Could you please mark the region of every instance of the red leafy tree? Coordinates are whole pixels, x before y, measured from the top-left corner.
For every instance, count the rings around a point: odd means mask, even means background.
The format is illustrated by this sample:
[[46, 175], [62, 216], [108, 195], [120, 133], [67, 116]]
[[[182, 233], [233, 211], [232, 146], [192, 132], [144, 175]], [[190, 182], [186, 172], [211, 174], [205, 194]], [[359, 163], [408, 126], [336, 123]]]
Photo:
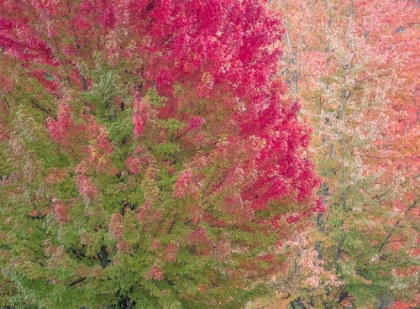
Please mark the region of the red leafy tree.
[[28, 308], [155, 308], [240, 307], [255, 296], [266, 291], [268, 279], [279, 270], [282, 259], [276, 248], [321, 207], [312, 192], [318, 184], [308, 152], [308, 129], [297, 121], [298, 103], [281, 99], [287, 90], [277, 74], [280, 51], [275, 42], [283, 35], [279, 19], [256, 1], [213, 0], [203, 1], [140, 0], [98, 1], [2, 1], [0, 21], [1, 74], [0, 159], [2, 209], [0, 231], [2, 283], [10, 285], [10, 305]]

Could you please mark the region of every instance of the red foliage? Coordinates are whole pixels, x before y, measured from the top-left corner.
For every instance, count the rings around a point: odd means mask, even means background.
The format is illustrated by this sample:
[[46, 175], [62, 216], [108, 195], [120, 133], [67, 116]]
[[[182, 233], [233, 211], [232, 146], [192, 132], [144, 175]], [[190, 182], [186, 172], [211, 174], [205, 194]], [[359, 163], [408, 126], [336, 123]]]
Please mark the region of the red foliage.
[[187, 168], [181, 173], [175, 186], [174, 195], [177, 197], [182, 197], [186, 195], [193, 194], [196, 190], [196, 186], [195, 186], [193, 178], [194, 178], [193, 172], [191, 169]]
[[205, 119], [201, 117], [194, 116], [189, 119], [188, 126], [189, 129], [196, 130], [200, 129], [201, 126], [206, 123]]
[[53, 199], [52, 207], [54, 215], [56, 219], [60, 224], [64, 224], [67, 220], [66, 211], [67, 206], [65, 205], [63, 201], [57, 199]]
[[[134, 96], [133, 115], [134, 136], [142, 135], [149, 117], [149, 106], [142, 96], [154, 84], [159, 93], [171, 98], [161, 115], [166, 118], [177, 116], [178, 100], [173, 92], [173, 85], [182, 83], [197, 97], [208, 98], [227, 94], [219, 104], [231, 110], [230, 121], [240, 132], [229, 132], [229, 143], [223, 151], [234, 152], [238, 149], [243, 149], [248, 153], [239, 166], [246, 176], [258, 171], [254, 182], [244, 185], [242, 198], [251, 202], [253, 209], [264, 209], [269, 201], [293, 195], [300, 201], [312, 198], [313, 188], [318, 185], [312, 164], [300, 153], [309, 144], [308, 131], [299, 124], [296, 118], [299, 104], [284, 103], [280, 97], [286, 88], [281, 81], [272, 78], [276, 73], [280, 49], [272, 45], [283, 31], [277, 16], [267, 14], [263, 7], [250, 1], [236, 2], [231, 0], [211, 1], [205, 5], [191, 1], [105, 1], [98, 3], [88, 0], [84, 0], [78, 6], [67, 29], [60, 23], [47, 22], [46, 31], [48, 37], [59, 37], [64, 32], [72, 32], [77, 40], [74, 45], [47, 46], [35, 33], [25, 14], [2, 19], [1, 44], [8, 54], [28, 63], [38, 63], [57, 66], [62, 61], [55, 57], [56, 51], [62, 50], [67, 58], [64, 62], [68, 62], [75, 67], [68, 76], [74, 76], [78, 70], [75, 58], [84, 57], [93, 49], [108, 49], [110, 63], [130, 61], [135, 57], [142, 57], [141, 76], [143, 80], [142, 93], [136, 92]], [[58, 119], [47, 121], [53, 140], [64, 146], [70, 143], [69, 137], [79, 134], [78, 130], [91, 131], [92, 121], [84, 127], [75, 127], [69, 102], [59, 106]], [[54, 14], [67, 18], [65, 8], [57, 3], [49, 2], [45, 6], [37, 3], [23, 7], [26, 13], [40, 14], [42, 22]], [[56, 81], [67, 79], [56, 71], [51, 82], [45, 79], [46, 74], [36, 70], [31, 71], [50, 93], [57, 93]], [[189, 116], [188, 129], [199, 130], [205, 123], [210, 124], [213, 120], [193, 114]], [[89, 162], [98, 165], [99, 158], [96, 150], [91, 148]], [[184, 184], [179, 183], [175, 195], [180, 197], [187, 193], [180, 191]], [[16, 35], [17, 28], [29, 34], [25, 38]], [[91, 34], [106, 38], [94, 44]], [[23, 47], [29, 51], [30, 57], [20, 52]], [[7, 4], [17, 10], [23, 4]], [[132, 172], [136, 172], [132, 161], [128, 160]], [[133, 44], [129, 37], [142, 38]], [[99, 172], [109, 163], [103, 160], [103, 167], [98, 167]], [[97, 34], [89, 33], [89, 29], [98, 29]], [[180, 177], [180, 183], [186, 180]], [[242, 106], [237, 109], [238, 102]]]
[[67, 103], [63, 103], [59, 105], [57, 121], [50, 117], [47, 120], [47, 126], [50, 132], [52, 139], [57, 143], [63, 146], [68, 145], [69, 139], [77, 133], [76, 130], [74, 119], [73, 119], [71, 107]]
[[13, 80], [7, 76], [3, 74], [0, 73], [0, 91], [2, 91], [4, 93], [8, 93], [12, 91], [13, 91], [14, 86], [13, 84]]
[[193, 243], [205, 243], [209, 240], [205, 229], [203, 227], [199, 227], [193, 231], [190, 236], [190, 241]]
[[392, 309], [411, 309], [414, 304], [410, 304], [398, 301], [395, 301], [393, 306], [388, 308]]
[[76, 177], [76, 183], [78, 187], [79, 191], [79, 192], [83, 197], [86, 204], [88, 204], [97, 196], [98, 192], [98, 190], [93, 183], [91, 179], [84, 175], [80, 175]]
[[151, 269], [147, 277], [147, 279], [160, 280], [164, 280], [164, 274], [162, 270], [159, 266], [155, 265], [151, 268]]
[[179, 246], [178, 245], [170, 244], [165, 248], [164, 260], [169, 263], [173, 263], [177, 261], [176, 260], [177, 254], [179, 250]]
[[144, 123], [147, 121], [148, 117], [148, 109], [149, 107], [147, 103], [141, 98], [139, 93], [137, 91], [134, 98], [134, 109], [133, 118], [132, 123], [133, 121], [134, 128], [133, 132], [135, 136], [138, 136], [143, 132], [144, 128]]

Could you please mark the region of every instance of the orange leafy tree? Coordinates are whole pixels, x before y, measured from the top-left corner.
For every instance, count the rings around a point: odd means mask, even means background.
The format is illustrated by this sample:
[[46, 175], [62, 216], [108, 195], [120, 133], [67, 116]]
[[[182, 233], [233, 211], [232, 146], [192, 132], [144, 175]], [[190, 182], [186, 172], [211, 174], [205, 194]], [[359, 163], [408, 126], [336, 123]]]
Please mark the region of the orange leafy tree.
[[[295, 287], [280, 286], [289, 296], [292, 308], [317, 307], [363, 306], [390, 307], [395, 299], [414, 305], [419, 303], [419, 231], [418, 188], [419, 163], [418, 148], [419, 120], [418, 77], [420, 53], [419, 47], [420, 35], [419, 23], [420, 11], [418, 4], [412, 1], [357, 1], [311, 0], [289, 1], [270, 2], [272, 9], [282, 11], [285, 25], [283, 67], [282, 72], [290, 86], [290, 98], [301, 99], [304, 113], [314, 127], [314, 133], [311, 145], [318, 171], [323, 177], [324, 182], [319, 193], [327, 208], [327, 215], [319, 214], [309, 236], [309, 245], [317, 252], [312, 259], [317, 259], [319, 277], [318, 284], [311, 287], [298, 284], [305, 276], [296, 277], [299, 271], [305, 272], [303, 267], [290, 267], [288, 271], [296, 278]], [[337, 285], [331, 286], [330, 277], [336, 275]], [[298, 249], [295, 254], [297, 261], [304, 259]]]

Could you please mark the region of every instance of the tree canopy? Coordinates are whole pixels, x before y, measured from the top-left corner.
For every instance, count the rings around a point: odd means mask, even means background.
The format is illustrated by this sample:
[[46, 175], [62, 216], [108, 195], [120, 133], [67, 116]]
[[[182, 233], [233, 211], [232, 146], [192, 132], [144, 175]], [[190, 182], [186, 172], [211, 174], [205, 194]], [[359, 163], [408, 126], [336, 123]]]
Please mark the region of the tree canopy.
[[283, 31], [279, 16], [257, 1], [215, 0], [202, 1], [152, 0], [13, 1], [1, 0], [0, 31], [0, 177], [2, 206], [0, 210], [0, 263], [2, 271], [3, 305], [25, 308], [240, 308], [249, 300], [267, 292], [272, 275], [276, 275], [286, 259], [278, 248], [295, 231], [303, 228], [313, 212], [323, 211], [320, 200], [313, 194], [319, 183], [308, 151], [309, 129], [298, 120], [299, 103], [292, 99], [284, 99], [287, 89], [279, 73], [280, 41]]

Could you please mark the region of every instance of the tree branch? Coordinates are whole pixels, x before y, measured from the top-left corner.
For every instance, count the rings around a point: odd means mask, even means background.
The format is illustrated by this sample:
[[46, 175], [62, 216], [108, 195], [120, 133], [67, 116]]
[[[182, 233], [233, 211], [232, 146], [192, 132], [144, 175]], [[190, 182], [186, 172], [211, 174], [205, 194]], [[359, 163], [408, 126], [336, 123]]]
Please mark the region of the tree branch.
[[56, 118], [50, 113], [51, 112], [41, 106], [37, 103], [36, 104], [35, 100], [31, 99], [31, 103], [38, 109], [42, 111], [48, 115], [53, 118]]
[[[378, 252], [380, 253], [384, 248], [387, 243], [389, 243], [389, 239], [401, 221], [401, 219], [398, 219], [394, 224], [391, 230], [388, 234], [383, 242], [379, 248]], [[411, 210], [417, 206], [417, 200], [415, 200], [411, 206], [404, 212], [404, 216], [406, 216], [410, 210]]]
[[82, 277], [80, 278], [75, 281], [71, 283], [70, 282], [70, 287], [71, 287], [79, 283], [84, 281], [87, 277]]

